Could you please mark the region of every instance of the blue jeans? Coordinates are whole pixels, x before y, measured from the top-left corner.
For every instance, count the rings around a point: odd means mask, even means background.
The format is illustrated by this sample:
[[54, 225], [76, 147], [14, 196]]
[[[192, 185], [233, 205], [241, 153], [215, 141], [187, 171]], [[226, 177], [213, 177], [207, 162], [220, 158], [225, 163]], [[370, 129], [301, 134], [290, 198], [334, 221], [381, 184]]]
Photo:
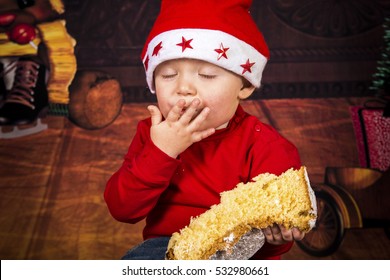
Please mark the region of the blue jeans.
[[122, 260], [165, 260], [165, 255], [170, 237], [157, 237], [159, 238], [154, 238], [146, 240], [138, 245], [129, 250], [122, 258]]

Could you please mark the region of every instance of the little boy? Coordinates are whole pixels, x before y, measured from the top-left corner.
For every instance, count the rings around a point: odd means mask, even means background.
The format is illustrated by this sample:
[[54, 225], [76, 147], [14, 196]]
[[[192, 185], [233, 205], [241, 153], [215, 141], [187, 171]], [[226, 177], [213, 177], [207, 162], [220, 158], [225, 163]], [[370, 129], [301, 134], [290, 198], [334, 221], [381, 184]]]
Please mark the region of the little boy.
[[[143, 232], [145, 242], [129, 251], [123, 259], [163, 259], [170, 235], [189, 224], [191, 217], [195, 217], [209, 209], [211, 205], [219, 203], [220, 193], [232, 189], [240, 182], [247, 182], [260, 173], [268, 172], [278, 175], [292, 167], [298, 168], [302, 165], [296, 148], [272, 128], [246, 113], [240, 105], [240, 100], [247, 98], [260, 86], [262, 73], [269, 56], [269, 51], [261, 33], [249, 14], [250, 0], [203, 1], [199, 0], [176, 1], [172, 0], [163, 0], [160, 13], [146, 42], [142, 55], [148, 84], [151, 91], [156, 93], [158, 106], [148, 105], [151, 117], [140, 122], [135, 136], [120, 168], [108, 181], [105, 192], [105, 199], [112, 216], [121, 222], [135, 223], [146, 218], [146, 225]], [[293, 240], [301, 240], [305, 235], [296, 229], [289, 230], [276, 225], [263, 230], [267, 243], [254, 255], [253, 259], [277, 259], [291, 248]]]

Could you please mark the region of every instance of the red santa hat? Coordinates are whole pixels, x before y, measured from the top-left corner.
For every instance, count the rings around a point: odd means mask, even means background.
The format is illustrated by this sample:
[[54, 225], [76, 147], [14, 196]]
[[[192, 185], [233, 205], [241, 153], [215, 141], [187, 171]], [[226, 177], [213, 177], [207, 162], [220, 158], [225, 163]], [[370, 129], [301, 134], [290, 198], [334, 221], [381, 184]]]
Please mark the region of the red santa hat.
[[154, 93], [153, 75], [155, 68], [161, 63], [168, 60], [184, 58], [198, 59], [212, 63], [246, 78], [254, 87], [260, 87], [263, 70], [269, 57], [269, 50], [263, 37], [252, 18], [249, 11], [252, 1], [253, 0], [162, 0], [161, 10], [147, 39], [141, 57], [145, 68], [147, 82], [150, 89]]

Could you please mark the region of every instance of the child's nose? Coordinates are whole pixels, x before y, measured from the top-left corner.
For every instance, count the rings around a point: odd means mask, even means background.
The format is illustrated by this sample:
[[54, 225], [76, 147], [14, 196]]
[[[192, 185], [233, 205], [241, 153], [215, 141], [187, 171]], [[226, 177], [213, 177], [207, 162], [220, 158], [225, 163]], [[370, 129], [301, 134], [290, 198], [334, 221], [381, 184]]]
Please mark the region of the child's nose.
[[181, 95], [195, 95], [196, 93], [196, 88], [190, 77], [187, 77], [183, 76], [179, 78], [178, 84], [177, 93]]

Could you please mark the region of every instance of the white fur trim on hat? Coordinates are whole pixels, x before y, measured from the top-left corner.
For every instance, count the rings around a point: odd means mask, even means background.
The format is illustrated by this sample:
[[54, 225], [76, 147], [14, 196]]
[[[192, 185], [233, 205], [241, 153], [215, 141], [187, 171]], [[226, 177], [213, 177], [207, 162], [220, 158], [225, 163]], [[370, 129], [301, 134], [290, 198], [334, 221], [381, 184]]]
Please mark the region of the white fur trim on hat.
[[240, 75], [247, 79], [250, 83], [256, 87], [260, 87], [263, 71], [268, 59], [253, 47], [245, 42], [227, 33], [218, 30], [200, 29], [174, 29], [160, 34], [153, 38], [148, 45], [143, 61], [146, 73], [146, 77], [148, 85], [151, 91], [155, 92], [153, 77], [154, 72], [157, 66], [161, 63], [168, 60], [183, 58], [198, 59], [211, 63]]

